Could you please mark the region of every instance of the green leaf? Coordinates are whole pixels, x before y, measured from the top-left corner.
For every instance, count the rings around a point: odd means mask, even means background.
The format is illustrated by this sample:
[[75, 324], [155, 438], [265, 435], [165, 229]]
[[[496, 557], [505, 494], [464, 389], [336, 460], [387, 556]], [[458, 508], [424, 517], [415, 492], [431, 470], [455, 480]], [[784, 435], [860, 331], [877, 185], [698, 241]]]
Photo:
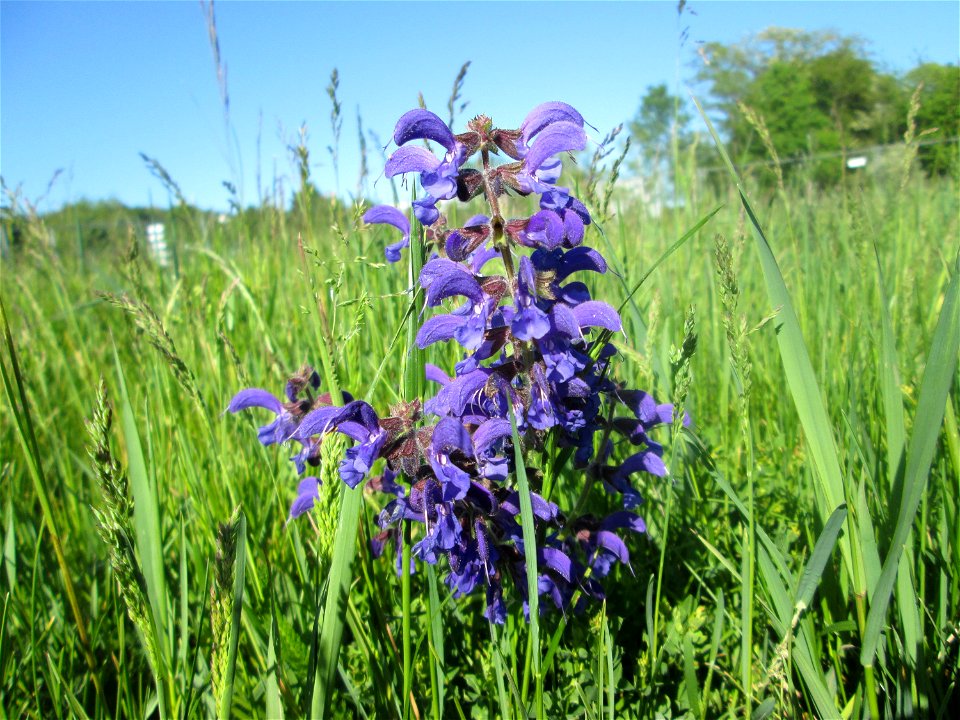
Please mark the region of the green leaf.
[[238, 514], [237, 524], [236, 555], [234, 563], [234, 575], [233, 598], [229, 645], [223, 700], [224, 715], [230, 717], [236, 666], [239, 635], [241, 626], [246, 560], [246, 516], [241, 509]]
[[809, 606], [837, 540], [847, 515], [847, 505], [841, 505], [832, 513], [818, 539], [803, 572], [797, 590], [794, 611], [797, 615], [802, 614]]
[[515, 469], [520, 505], [520, 511], [526, 570], [529, 615], [530, 649], [535, 686], [537, 718], [541, 718], [543, 713], [541, 664], [539, 630], [539, 594], [538, 589], [537, 540], [529, 485], [526, 473], [522, 447], [515, 415], [512, 408], [510, 413], [514, 450]]
[[780, 308], [774, 321], [778, 345], [787, 383], [808, 442], [817, 473], [820, 507], [824, 514], [844, 503], [844, 491], [841, 471], [832, 427], [810, 359], [791, 298], [770, 245], [748, 199], [740, 179], [709, 119], [697, 101], [697, 106], [738, 189], [740, 198], [753, 230], [771, 308]]
[[925, 489], [945, 411], [946, 402], [957, 365], [960, 342], [960, 256], [955, 262], [953, 276], [947, 288], [926, 365], [920, 390], [914, 426], [907, 452], [903, 489], [900, 506], [892, 540], [875, 589], [871, 594], [871, 603], [863, 638], [861, 664], [872, 667], [904, 547]]
[[353, 489], [347, 488], [343, 489], [336, 536], [328, 579], [328, 587], [320, 629], [317, 665], [311, 707], [311, 718], [320, 719], [327, 717], [327, 705], [332, 689], [332, 682], [336, 671], [338, 655], [343, 634], [347, 596], [352, 581], [351, 566], [355, 553], [359, 518], [363, 492], [362, 486]]
[[74, 695], [69, 686], [63, 679], [53, 662], [49, 654], [46, 655], [48, 668], [59, 684], [65, 696], [73, 717], [82, 720], [89, 720], [89, 717]]

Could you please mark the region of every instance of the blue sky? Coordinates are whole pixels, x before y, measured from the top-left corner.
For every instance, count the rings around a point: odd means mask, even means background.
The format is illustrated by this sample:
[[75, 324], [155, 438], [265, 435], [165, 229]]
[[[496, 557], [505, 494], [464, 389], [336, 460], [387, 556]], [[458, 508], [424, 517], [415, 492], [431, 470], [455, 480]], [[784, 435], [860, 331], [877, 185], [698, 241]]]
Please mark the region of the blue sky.
[[[835, 30], [863, 37], [881, 68], [905, 71], [922, 61], [957, 63], [960, 58], [960, 4], [955, 2], [692, 2], [679, 22], [674, 2], [297, 3], [221, 2], [215, 5], [230, 102], [230, 125], [225, 125], [205, 19], [198, 2], [28, 2], [0, 1], [0, 169], [5, 183], [45, 211], [72, 200], [115, 198], [129, 204], [167, 206], [168, 194], [140, 160], [140, 151], [160, 161], [192, 202], [207, 208], [226, 209], [229, 198], [222, 181], [238, 185], [244, 204], [253, 204], [279, 181], [289, 199], [296, 176], [287, 147], [296, 142], [299, 126], [306, 124], [314, 179], [324, 193], [337, 188], [328, 147], [333, 141], [326, 88], [333, 67], [339, 70], [343, 116], [338, 185], [343, 194], [355, 192], [359, 165], [357, 117], [386, 144], [398, 117], [416, 104], [418, 91], [443, 118], [454, 77], [464, 61], [472, 60], [462, 96], [470, 103], [464, 114], [487, 113], [502, 127], [517, 126], [531, 107], [546, 100], [563, 100], [577, 107], [601, 134], [633, 115], [647, 86], [691, 78], [699, 42], [734, 42], [769, 26]], [[379, 151], [368, 138], [372, 176], [383, 167]], [[387, 185], [383, 180], [371, 191], [385, 200]], [[678, 39], [682, 28], [690, 33], [682, 47]], [[48, 184], [58, 170], [62, 171], [47, 194]]]

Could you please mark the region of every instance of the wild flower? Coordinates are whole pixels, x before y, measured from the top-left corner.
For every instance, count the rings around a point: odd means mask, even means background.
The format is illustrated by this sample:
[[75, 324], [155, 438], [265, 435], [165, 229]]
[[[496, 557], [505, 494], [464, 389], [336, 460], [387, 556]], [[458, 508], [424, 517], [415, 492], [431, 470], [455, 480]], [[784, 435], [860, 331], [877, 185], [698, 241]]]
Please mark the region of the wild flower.
[[[451, 375], [429, 364], [425, 376], [436, 384], [434, 396], [401, 403], [382, 417], [367, 403], [350, 398], [339, 408], [320, 394], [316, 374], [305, 367], [287, 387], [287, 403], [258, 388], [240, 391], [229, 404], [232, 412], [255, 406], [271, 410], [277, 418], [258, 432], [263, 444], [294, 440], [303, 447], [293, 459], [301, 473], [316, 460], [323, 439], [334, 431], [354, 440], [340, 463], [339, 476], [351, 489], [362, 483], [389, 498], [380, 513], [372, 550], [378, 555], [391, 548], [400, 574], [405, 524], [414, 523], [412, 557], [429, 564], [446, 563], [445, 581], [457, 597], [483, 588], [487, 601], [486, 618], [501, 624], [507, 615], [507, 578], [527, 610], [526, 558], [535, 555], [539, 571], [538, 592], [563, 611], [604, 596], [601, 582], [617, 563], [629, 566], [629, 549], [618, 531], [645, 532], [645, 522], [633, 512], [643, 500], [631, 477], [638, 473], [664, 477], [663, 447], [650, 436], [657, 426], [673, 422], [673, 405], [659, 404], [646, 392], [624, 388], [611, 380], [611, 361], [619, 351], [605, 339], [623, 328], [617, 309], [592, 297], [582, 273], [606, 274], [608, 265], [600, 252], [583, 244], [591, 214], [569, 189], [558, 185], [564, 153], [584, 149], [587, 140], [581, 113], [563, 102], [548, 102], [533, 109], [517, 129], [498, 129], [483, 114], [467, 122], [467, 131], [456, 135], [437, 115], [421, 108], [402, 115], [392, 136], [398, 148], [386, 162], [386, 176], [417, 174], [425, 195], [413, 203], [413, 214], [424, 227], [431, 252], [417, 279], [429, 308], [444, 308], [423, 321], [415, 340], [420, 349], [451, 340], [464, 350]], [[530, 492], [538, 547], [527, 547], [521, 530], [512, 418], [516, 422], [526, 466], [539, 478], [538, 464], [564, 458], [575, 466], [581, 501], [566, 513], [546, 495]], [[411, 239], [409, 218], [392, 206], [377, 206], [365, 212], [365, 223], [392, 225], [403, 237], [384, 251], [389, 262], [397, 262]], [[471, 217], [462, 227], [450, 228], [437, 202], [455, 198], [463, 202], [483, 195], [489, 212]], [[528, 217], [504, 218], [499, 200], [507, 193], [539, 196], [539, 210]], [[602, 518], [585, 513], [583, 506], [594, 484], [604, 488], [621, 508]], [[302, 480], [290, 516], [312, 509], [320, 493], [316, 477]], [[428, 140], [443, 149], [440, 157], [420, 143]], [[511, 161], [494, 166], [490, 156], [503, 154]], [[479, 152], [479, 167], [466, 165]]]

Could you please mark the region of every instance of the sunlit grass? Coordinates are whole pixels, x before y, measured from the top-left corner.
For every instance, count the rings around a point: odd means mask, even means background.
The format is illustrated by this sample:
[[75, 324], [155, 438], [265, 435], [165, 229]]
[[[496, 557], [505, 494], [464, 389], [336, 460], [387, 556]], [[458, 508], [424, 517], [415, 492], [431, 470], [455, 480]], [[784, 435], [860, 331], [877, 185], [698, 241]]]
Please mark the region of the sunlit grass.
[[[527, 628], [518, 609], [492, 636], [478, 598], [452, 600], [444, 584], [421, 568], [413, 577], [407, 613], [391, 557], [374, 561], [366, 550], [379, 498], [348, 492], [340, 514], [359, 518], [357, 541], [339, 536], [330, 565], [319, 563], [321, 541], [309, 519], [285, 524], [297, 481], [285, 455], [254, 441], [255, 417], [221, 415], [234, 391], [250, 385], [275, 390], [305, 361], [323, 369], [326, 381], [384, 408], [411, 392], [405, 370], [425, 361], [450, 366], [454, 349], [438, 346], [413, 359], [408, 353], [409, 272], [382, 262], [386, 232], [356, 230], [354, 210], [318, 197], [288, 213], [259, 208], [219, 224], [181, 207], [171, 228], [178, 267], [161, 269], [145, 254], [124, 258], [121, 246], [101, 252], [47, 248], [36, 220], [22, 246], [2, 262], [2, 295], [11, 327], [3, 358], [8, 387], [0, 426], [4, 573], [0, 638], [0, 703], [10, 716], [49, 717], [142, 717], [163, 705], [163, 717], [213, 715], [225, 691], [211, 685], [211, 662], [235, 657], [229, 701], [236, 717], [302, 717], [318, 705], [319, 677], [330, 677], [322, 698], [329, 716], [397, 717], [408, 704], [416, 717], [520, 717], [535, 699], [547, 717], [652, 717], [658, 712], [699, 718], [815, 714], [936, 714], [954, 693], [958, 664], [960, 497], [956, 387], [937, 408], [956, 373], [955, 303], [958, 201], [955, 185], [915, 178], [901, 192], [898, 178], [857, 178], [826, 193], [801, 184], [775, 195], [745, 185], [767, 256], [732, 182], [711, 190], [690, 168], [683, 179], [691, 200], [657, 218], [624, 196], [614, 196], [612, 218], [586, 240], [611, 255], [623, 282], [593, 283], [599, 296], [617, 305], [659, 256], [719, 203], [722, 210], [658, 268], [625, 309], [619, 377], [671, 398], [671, 347], [682, 343], [686, 308], [696, 306], [698, 341], [687, 408], [694, 420], [693, 434], [673, 443], [670, 481], [643, 486], [648, 536], [630, 542], [633, 573], [620, 570], [608, 583], [609, 600], [581, 617], [542, 616], [539, 629], [543, 653], [530, 660]], [[139, 631], [128, 615], [92, 510], [104, 505], [87, 450], [84, 420], [93, 417], [101, 376], [118, 415], [111, 450], [133, 484], [135, 542], [164, 664], [152, 672]], [[227, 613], [219, 632], [239, 646], [214, 651], [210, 604], [217, 601], [217, 529], [242, 507], [242, 611]], [[741, 365], [732, 362], [715, 257], [717, 233], [729, 244], [727, 270], [735, 279], [744, 326]], [[743, 394], [744, 358], [750, 363], [749, 393]]]

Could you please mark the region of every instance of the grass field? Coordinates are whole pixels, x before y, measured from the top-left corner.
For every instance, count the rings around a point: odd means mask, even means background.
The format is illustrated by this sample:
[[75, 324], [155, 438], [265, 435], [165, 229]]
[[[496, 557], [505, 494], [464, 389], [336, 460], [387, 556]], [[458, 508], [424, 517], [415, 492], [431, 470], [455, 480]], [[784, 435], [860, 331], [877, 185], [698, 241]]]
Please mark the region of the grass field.
[[[537, 647], [517, 605], [501, 628], [484, 620], [482, 594], [454, 601], [436, 571], [418, 566], [407, 603], [390, 559], [373, 559], [367, 547], [381, 497], [333, 488], [324, 508], [286, 525], [297, 479], [283, 449], [261, 447], [254, 436], [261, 414], [224, 415], [232, 394], [248, 385], [279, 392], [288, 374], [327, 357], [341, 387], [383, 409], [398, 399], [407, 357], [408, 271], [382, 262], [387, 231], [357, 229], [359, 212], [318, 196], [286, 213], [263, 207], [219, 222], [178, 206], [167, 229], [176, 267], [161, 268], [140, 248], [78, 252], [68, 237], [55, 252], [45, 244], [42, 219], [32, 218], [25, 242], [3, 261], [5, 401], [0, 422], [3, 558], [0, 634], [0, 706], [7, 717], [303, 717], [320, 710], [328, 717], [779, 717], [953, 717], [960, 661], [960, 435], [958, 431], [958, 196], [956, 184], [903, 174], [855, 177], [826, 192], [793, 179], [781, 191], [763, 192], [746, 179], [749, 214], [732, 179], [708, 185], [690, 171], [681, 179], [682, 206], [653, 218], [626, 196], [614, 194], [608, 217], [586, 235], [618, 271], [592, 283], [598, 297], [616, 304], [670, 246], [719, 206], [719, 210], [650, 276], [625, 311], [618, 377], [668, 400], [674, 395], [671, 350], [682, 343], [688, 307], [695, 308], [696, 349], [686, 406], [694, 424], [666, 441], [670, 481], [644, 480], [646, 536], [630, 540], [632, 573], [621, 568], [607, 581], [607, 601], [578, 616], [542, 615]], [[425, 359], [448, 369], [458, 358], [453, 349], [437, 344]], [[544, 706], [530, 708], [539, 685]]]

